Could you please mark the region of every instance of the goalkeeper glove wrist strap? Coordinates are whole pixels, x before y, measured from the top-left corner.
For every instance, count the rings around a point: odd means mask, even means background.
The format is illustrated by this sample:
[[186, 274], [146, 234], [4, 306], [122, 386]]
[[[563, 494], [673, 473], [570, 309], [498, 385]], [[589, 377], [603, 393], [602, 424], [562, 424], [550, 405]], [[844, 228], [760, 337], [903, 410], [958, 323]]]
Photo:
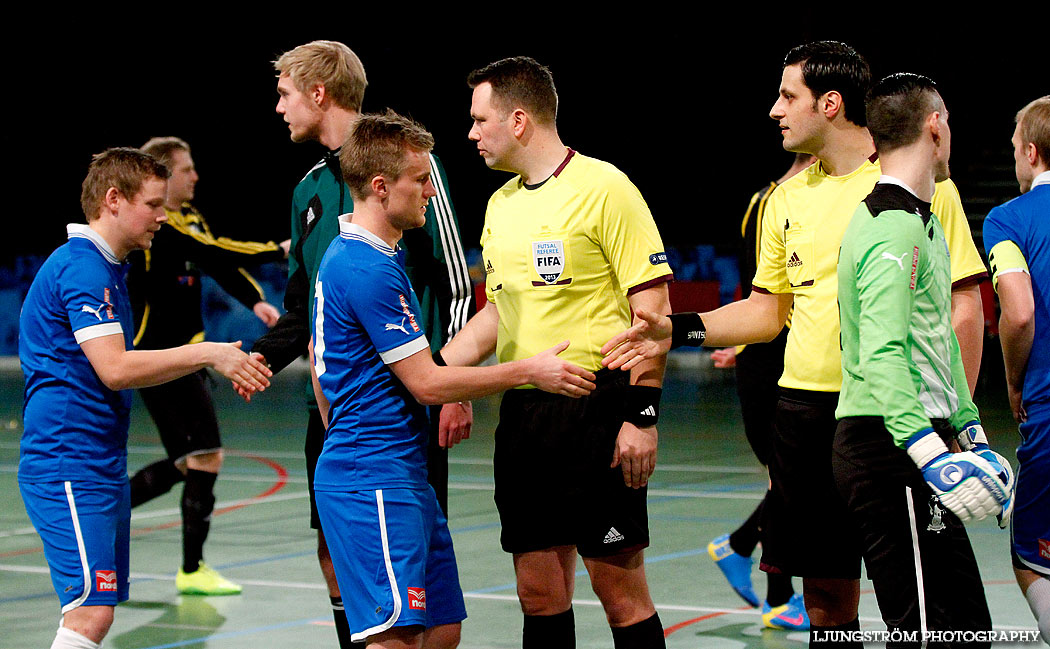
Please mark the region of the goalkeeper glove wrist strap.
[[931, 428], [925, 428], [912, 435], [907, 444], [907, 453], [920, 469], [925, 467], [936, 458], [948, 452], [948, 448], [938, 434]]

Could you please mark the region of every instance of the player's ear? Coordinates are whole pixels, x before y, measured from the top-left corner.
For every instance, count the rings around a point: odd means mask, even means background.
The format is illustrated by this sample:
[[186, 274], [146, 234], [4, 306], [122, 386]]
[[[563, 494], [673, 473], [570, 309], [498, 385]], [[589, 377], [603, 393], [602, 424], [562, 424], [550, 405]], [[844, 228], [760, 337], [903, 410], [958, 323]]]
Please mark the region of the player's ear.
[[516, 138], [520, 138], [525, 134], [526, 127], [531, 120], [530, 116], [523, 110], [519, 108], [514, 110], [510, 115], [510, 119], [512, 131]]
[[823, 94], [818, 101], [818, 105], [827, 119], [832, 119], [844, 110], [844, 106], [841, 94], [837, 91], [832, 90]]
[[935, 144], [940, 142], [941, 137], [940, 120], [941, 114], [937, 110], [928, 115], [925, 125], [927, 130], [929, 131]]
[[385, 198], [388, 194], [388, 189], [385, 177], [381, 175], [374, 176], [369, 184], [373, 194], [381, 198]]
[[119, 210], [120, 199], [124, 196], [116, 187], [110, 187], [106, 192], [102, 202], [104, 206], [115, 214]]
[[1040, 160], [1039, 152], [1035, 144], [1031, 142], [1025, 143], [1025, 154], [1030, 165], [1034, 166], [1038, 164]]
[[326, 90], [323, 84], [318, 83], [314, 85], [310, 95], [315, 104], [319, 107], [322, 105], [326, 97]]

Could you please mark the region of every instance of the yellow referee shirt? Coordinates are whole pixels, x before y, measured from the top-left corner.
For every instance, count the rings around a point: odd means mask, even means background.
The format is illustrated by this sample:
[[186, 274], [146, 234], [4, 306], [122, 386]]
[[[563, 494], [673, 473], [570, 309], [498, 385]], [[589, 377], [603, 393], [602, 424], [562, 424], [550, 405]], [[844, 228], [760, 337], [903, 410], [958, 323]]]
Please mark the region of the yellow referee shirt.
[[[818, 162], [777, 187], [768, 200], [764, 219], [759, 264], [753, 283], [754, 289], [777, 294], [794, 293], [794, 313], [785, 351], [785, 370], [779, 383], [782, 387], [815, 391], [838, 392], [841, 386], [841, 369], [837, 296], [837, 259], [842, 237], [857, 206], [871, 192], [882, 172], [878, 163], [866, 161], [860, 168], [845, 176], [829, 176]], [[940, 219], [950, 248], [952, 285], [986, 276], [986, 270], [974, 244], [957, 189], [951, 180], [938, 183], [932, 202], [932, 210]]]
[[500, 313], [496, 355], [501, 363], [526, 358], [568, 339], [572, 343], [560, 357], [594, 372], [601, 368], [601, 345], [631, 324], [628, 294], [673, 278], [656, 224], [638, 189], [613, 165], [569, 151], [566, 161], [553, 176], [537, 187], [529, 188], [516, 176], [489, 199], [481, 241], [486, 274], [486, 295]]

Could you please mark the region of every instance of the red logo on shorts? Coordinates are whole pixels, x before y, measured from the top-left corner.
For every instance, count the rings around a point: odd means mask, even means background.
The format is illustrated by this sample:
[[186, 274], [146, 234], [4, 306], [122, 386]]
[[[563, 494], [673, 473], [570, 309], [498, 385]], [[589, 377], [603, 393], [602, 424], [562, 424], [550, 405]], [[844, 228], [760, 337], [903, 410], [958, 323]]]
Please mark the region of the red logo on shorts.
[[426, 597], [424, 588], [415, 588], [409, 587], [407, 590], [409, 602], [409, 609], [426, 610]]
[[1039, 554], [1041, 558], [1046, 559], [1050, 559], [1050, 541], [1043, 539], [1038, 539], [1039, 550]]
[[111, 591], [115, 592], [118, 590], [117, 579], [117, 575], [115, 571], [96, 571], [96, 590], [101, 592], [104, 591]]

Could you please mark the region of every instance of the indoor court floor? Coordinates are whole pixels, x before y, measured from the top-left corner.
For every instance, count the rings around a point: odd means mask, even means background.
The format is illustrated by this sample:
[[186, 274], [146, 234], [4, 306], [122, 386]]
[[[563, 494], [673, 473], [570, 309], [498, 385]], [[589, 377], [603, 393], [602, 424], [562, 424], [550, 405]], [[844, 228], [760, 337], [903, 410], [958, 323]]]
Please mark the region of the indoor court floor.
[[[247, 405], [237, 400], [224, 380], [213, 386], [228, 459], [216, 487], [218, 502], [205, 552], [208, 563], [245, 588], [241, 595], [229, 597], [179, 596], [173, 584], [181, 553], [178, 486], [171, 492], [133, 511], [131, 555], [131, 600], [119, 607], [105, 646], [111, 649], [337, 647], [329, 604], [315, 557], [316, 535], [308, 526], [308, 502], [303, 452], [305, 365], [297, 364], [277, 377], [274, 386]], [[713, 371], [705, 354], [677, 355], [666, 380], [661, 417], [658, 467], [648, 488], [652, 545], [646, 552], [648, 580], [671, 648], [805, 648], [808, 634], [762, 629], [760, 610], [748, 608], [727, 585], [705, 550], [710, 539], [734, 529], [755, 507], [765, 490], [764, 471], [752, 455], [744, 437], [731, 373]], [[498, 400], [492, 397], [475, 402], [474, 434], [450, 453], [450, 520], [469, 617], [463, 624], [462, 649], [520, 648], [521, 613], [516, 600], [511, 559], [499, 549], [499, 521], [493, 504], [491, 455]], [[0, 648], [49, 647], [60, 615], [39, 542], [25, 514], [16, 484], [23, 379], [15, 361], [8, 360], [0, 373]], [[1007, 533], [988, 520], [970, 525], [996, 629], [1035, 629], [1035, 622], [1011, 575]], [[580, 563], [574, 604], [579, 648], [612, 648], [612, 637]], [[129, 468], [133, 471], [164, 455], [152, 423], [137, 396], [129, 447]], [[1007, 418], [1005, 395], [995, 395], [994, 404], [978, 398], [993, 445], [1013, 461], [1018, 434]], [[863, 581], [861, 607], [862, 629], [884, 629], [869, 582]], [[760, 596], [764, 595], [764, 576], [755, 568], [754, 581]]]

